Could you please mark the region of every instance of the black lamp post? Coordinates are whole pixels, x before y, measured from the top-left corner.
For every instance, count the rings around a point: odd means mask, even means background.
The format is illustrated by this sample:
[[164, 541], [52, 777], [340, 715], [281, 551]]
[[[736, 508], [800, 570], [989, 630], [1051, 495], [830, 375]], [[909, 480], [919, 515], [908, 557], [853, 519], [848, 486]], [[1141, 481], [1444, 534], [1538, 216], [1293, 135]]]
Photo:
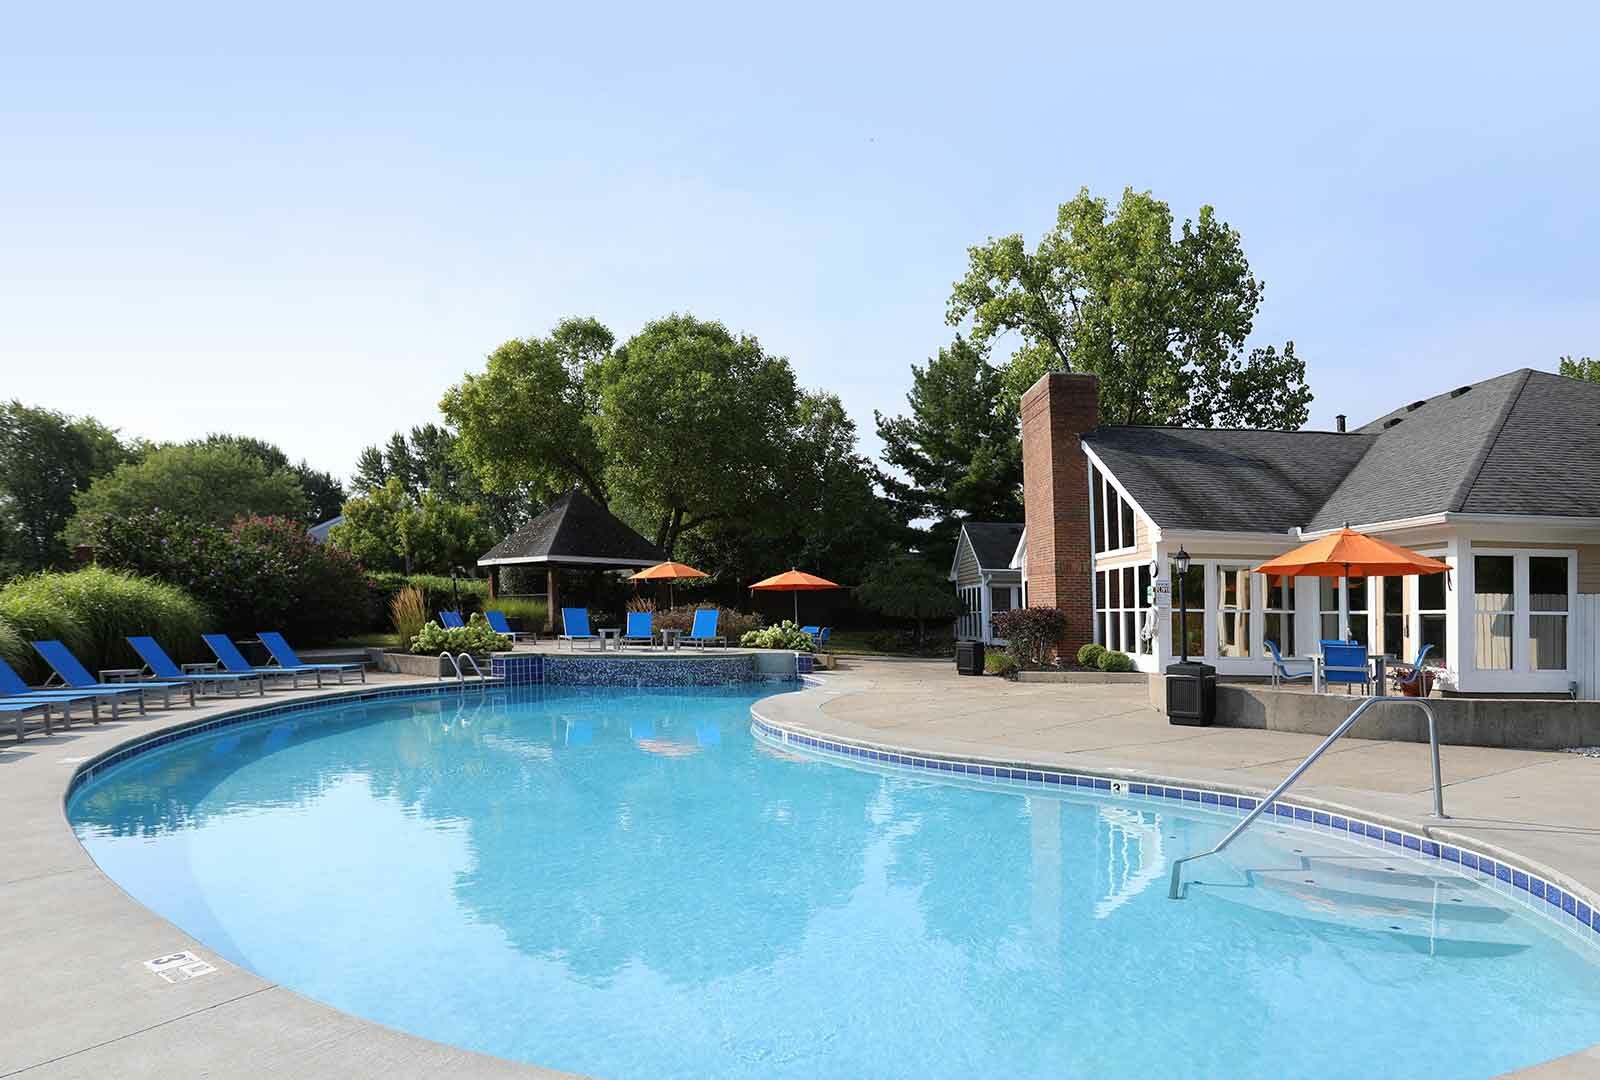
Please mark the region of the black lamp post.
[[1191, 557], [1181, 545], [1174, 558], [1178, 576], [1178, 591], [1180, 610], [1180, 618], [1179, 629], [1181, 660], [1183, 664], [1188, 664], [1187, 643], [1187, 614], [1185, 588], [1185, 580]]

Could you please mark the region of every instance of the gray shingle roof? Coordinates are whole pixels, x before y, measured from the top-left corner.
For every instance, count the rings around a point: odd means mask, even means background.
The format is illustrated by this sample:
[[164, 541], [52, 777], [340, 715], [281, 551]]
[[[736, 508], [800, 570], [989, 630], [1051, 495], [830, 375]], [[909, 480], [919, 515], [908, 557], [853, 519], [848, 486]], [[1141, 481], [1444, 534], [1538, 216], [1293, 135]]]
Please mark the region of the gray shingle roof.
[[574, 489], [551, 504], [549, 508], [526, 523], [479, 559], [479, 565], [507, 562], [584, 565], [599, 567], [608, 564], [616, 568], [643, 567], [663, 561], [659, 551], [648, 541], [586, 494]]
[[1447, 512], [1600, 517], [1600, 385], [1523, 369], [1398, 408], [1349, 434], [1124, 427], [1102, 427], [1083, 437], [1159, 526], [1284, 532], [1298, 525], [1311, 530], [1375, 523]]
[[1157, 525], [1236, 531], [1286, 532], [1307, 522], [1376, 439], [1372, 436], [1355, 434], [1123, 426], [1098, 428], [1083, 438]]
[[982, 570], [1005, 570], [1009, 568], [1024, 527], [1022, 523], [999, 523], [965, 522], [963, 527], [966, 532], [979, 565]]

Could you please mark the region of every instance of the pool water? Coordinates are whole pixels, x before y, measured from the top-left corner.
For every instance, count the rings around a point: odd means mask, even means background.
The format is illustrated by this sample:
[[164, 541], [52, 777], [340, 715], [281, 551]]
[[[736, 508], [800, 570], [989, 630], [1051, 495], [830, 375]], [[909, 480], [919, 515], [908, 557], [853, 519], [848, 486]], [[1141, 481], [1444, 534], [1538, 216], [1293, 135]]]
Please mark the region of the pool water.
[[137, 898], [231, 961], [334, 1007], [435, 1040], [609, 1080], [684, 1078], [1209, 1077], [1482, 1078], [1600, 1042], [1600, 972], [1593, 949], [1489, 887], [1441, 865], [1266, 821], [1221, 856], [1195, 865], [1187, 901], [1166, 899], [1168, 860], [1214, 842], [1235, 818], [1075, 791], [1046, 796], [808, 760], [752, 737], [749, 708], [771, 685], [702, 690], [520, 688], [329, 707], [198, 736], [131, 759], [82, 787], [68, 807], [77, 834], [100, 866]]

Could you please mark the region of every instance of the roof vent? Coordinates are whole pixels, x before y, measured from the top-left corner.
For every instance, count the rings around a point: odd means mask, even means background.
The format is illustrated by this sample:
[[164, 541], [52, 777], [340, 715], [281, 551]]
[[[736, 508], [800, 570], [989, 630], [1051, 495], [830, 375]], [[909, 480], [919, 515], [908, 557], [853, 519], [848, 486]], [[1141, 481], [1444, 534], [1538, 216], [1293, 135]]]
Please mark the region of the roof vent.
[[1388, 429], [1400, 424], [1404, 419], [1400, 417], [1394, 417], [1385, 421], [1383, 425], [1383, 429]]
[[1335, 417], [1336, 431], [1342, 433], [1346, 432], [1346, 428], [1347, 418], [1345, 414], [1337, 414]]
[[1450, 398], [1457, 398], [1466, 394], [1474, 388], [1470, 385], [1466, 385], [1455, 389], [1450, 392]]
[[1408, 404], [1405, 408], [1406, 413], [1413, 412], [1427, 403], [1425, 400], [1419, 400]]

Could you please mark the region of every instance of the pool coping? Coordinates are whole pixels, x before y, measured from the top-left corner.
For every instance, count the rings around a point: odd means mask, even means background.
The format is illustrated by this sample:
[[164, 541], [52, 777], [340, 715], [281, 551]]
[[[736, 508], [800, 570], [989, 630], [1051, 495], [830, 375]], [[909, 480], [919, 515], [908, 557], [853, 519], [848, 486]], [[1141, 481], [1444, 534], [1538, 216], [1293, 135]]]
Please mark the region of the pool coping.
[[[486, 1055], [403, 1032], [315, 1001], [210, 954], [211, 950], [128, 895], [94, 863], [73, 833], [65, 811], [70, 797], [93, 776], [139, 753], [220, 727], [342, 702], [440, 694], [461, 688], [435, 679], [376, 676], [380, 684], [275, 692], [276, 702], [210, 700], [196, 717], [188, 709], [114, 722], [109, 729], [82, 721], [49, 742], [34, 736], [22, 747], [36, 752], [5, 767], [18, 769], [25, 783], [0, 784], [0, 810], [15, 827], [0, 836], [0, 865], [10, 866], [8, 846], [23, 840], [16, 825], [35, 827], [25, 838], [42, 847], [33, 860], [61, 864], [28, 876], [0, 881], [0, 899], [9, 915], [20, 912], [32, 885], [47, 880], [55, 891], [47, 917], [72, 923], [69, 970], [50, 970], [52, 979], [72, 979], [70, 1008], [45, 1010], [36, 1020], [59, 1045], [48, 1057], [10, 1063], [0, 1056], [0, 1076], [98, 1069], [114, 1075], [152, 1074], [153, 1062], [186, 1064], [195, 1072], [250, 1054], [269, 1054], [300, 1077], [341, 1077], [382, 1067], [441, 1077], [515, 1076], [583, 1080], [574, 1074]], [[925, 750], [885, 740], [857, 740], [784, 720], [783, 729], [813, 738], [926, 760], [976, 761], [980, 783], [984, 766], [1039, 774], [1039, 787], [1065, 790], [1059, 775], [1088, 776], [1086, 790], [1110, 793], [1113, 782], [1161, 786], [1178, 789], [1178, 801], [1220, 811], [1223, 794], [1256, 799], [1266, 792], [1250, 785], [1204, 784], [1136, 769], [1069, 770], [1013, 753], [985, 759]], [[209, 955], [223, 977], [164, 986], [141, 971], [130, 950], [146, 953], [193, 949]], [[1399, 832], [1442, 844], [1451, 841], [1447, 830], [1320, 799], [1296, 797], [1289, 805], [1354, 819]], [[1476, 839], [1452, 845], [1488, 855], [1494, 866], [1518, 867], [1553, 882], [1576, 902], [1581, 894], [1595, 919], [1595, 896], [1561, 873]], [[763, 697], [751, 705], [752, 722], [779, 726], [763, 716], [777, 699], [817, 711], [840, 692], [832, 675], [802, 679], [801, 691]], [[1599, 1046], [1504, 1075], [1545, 1080], [1594, 1075]], [[29, 936], [12, 955], [15, 965], [50, 964], [53, 949]], [[105, 744], [80, 760], [56, 756], [85, 734]], [[97, 1023], [128, 1025], [102, 1038], [78, 1031], [81, 1018], [92, 1014]], [[26, 1032], [26, 1018], [14, 1016], [4, 1053]], [[49, 779], [58, 765], [76, 763], [65, 782]], [[27, 995], [66, 996], [54, 982]], [[1202, 790], [1218, 794], [1216, 807], [1203, 800]], [[935, 766], [933, 771], [952, 780], [958, 774]], [[857, 759], [847, 752], [837, 757], [843, 766]], [[1053, 785], [1043, 777], [1047, 770], [1059, 776]]]

